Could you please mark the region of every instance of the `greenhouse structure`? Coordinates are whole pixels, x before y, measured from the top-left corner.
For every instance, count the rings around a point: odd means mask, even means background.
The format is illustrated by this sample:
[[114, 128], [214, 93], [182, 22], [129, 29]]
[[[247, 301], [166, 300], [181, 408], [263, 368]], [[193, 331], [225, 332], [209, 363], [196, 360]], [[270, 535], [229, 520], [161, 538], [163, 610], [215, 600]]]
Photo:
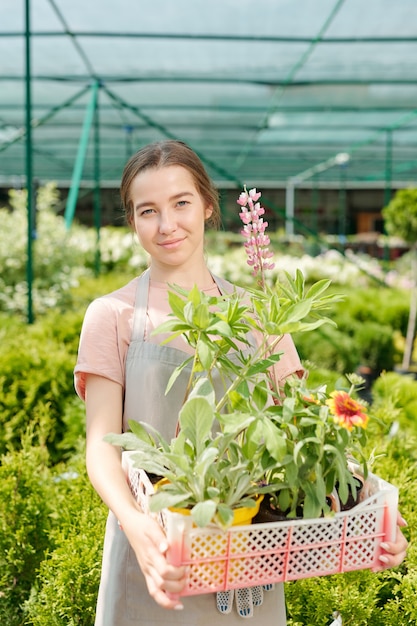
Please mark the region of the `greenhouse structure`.
[[[3, 0], [0, 27], [0, 189], [55, 180], [61, 188], [70, 189], [65, 216], [70, 224], [80, 195], [87, 193], [99, 212], [99, 195], [93, 190], [117, 187], [125, 158], [145, 143], [169, 137], [184, 140], [200, 154], [220, 189], [248, 186], [283, 190], [277, 203], [285, 212], [287, 232], [293, 232], [298, 207], [309, 205], [309, 216], [298, 215], [313, 228], [327, 208], [321, 190], [338, 190], [331, 201], [337, 214], [317, 225], [341, 233], [374, 229], [379, 210], [395, 189], [415, 183], [417, 176], [417, 6], [414, 0], [363, 0], [188, 0], [141, 2], [134, 0], [70, 0]], [[363, 201], [371, 217], [351, 214], [347, 195], [353, 190], [360, 194], [350, 202], [356, 209], [365, 196], [360, 190], [378, 190], [377, 201]]]

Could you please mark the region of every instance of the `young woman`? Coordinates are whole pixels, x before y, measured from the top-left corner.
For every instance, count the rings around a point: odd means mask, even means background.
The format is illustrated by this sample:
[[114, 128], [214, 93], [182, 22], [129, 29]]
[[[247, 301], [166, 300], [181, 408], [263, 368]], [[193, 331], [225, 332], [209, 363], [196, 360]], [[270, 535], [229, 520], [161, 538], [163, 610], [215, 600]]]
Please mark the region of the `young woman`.
[[[215, 594], [178, 598], [186, 580], [186, 570], [167, 564], [167, 541], [159, 525], [141, 512], [128, 487], [117, 448], [103, 441], [105, 434], [126, 431], [129, 419], [149, 422], [167, 438], [174, 436], [179, 410], [185, 393], [177, 384], [165, 395], [166, 384], [174, 368], [188, 356], [189, 347], [181, 337], [161, 346], [161, 337], [150, 334], [168, 315], [167, 284], [176, 284], [189, 289], [195, 285], [210, 294], [217, 295], [234, 291], [231, 284], [210, 274], [204, 256], [204, 233], [206, 223], [219, 224], [219, 209], [217, 192], [197, 155], [181, 141], [166, 141], [147, 146], [134, 155], [126, 165], [122, 178], [121, 195], [127, 219], [150, 258], [148, 270], [117, 291], [95, 300], [87, 310], [82, 330], [75, 379], [77, 393], [86, 401], [87, 427], [87, 469], [93, 486], [110, 509], [105, 538], [102, 571], [95, 626], [172, 625], [193, 626], [241, 624], [241, 618], [235, 610], [222, 615], [217, 611]], [[286, 625], [283, 585], [277, 585], [265, 595], [262, 604], [255, 609], [256, 625]], [[273, 370], [278, 380], [303, 370], [291, 338], [285, 336], [278, 347], [283, 356]], [[390, 555], [385, 555], [386, 566], [396, 566], [404, 556], [406, 543], [400, 531], [396, 542], [389, 546]]]

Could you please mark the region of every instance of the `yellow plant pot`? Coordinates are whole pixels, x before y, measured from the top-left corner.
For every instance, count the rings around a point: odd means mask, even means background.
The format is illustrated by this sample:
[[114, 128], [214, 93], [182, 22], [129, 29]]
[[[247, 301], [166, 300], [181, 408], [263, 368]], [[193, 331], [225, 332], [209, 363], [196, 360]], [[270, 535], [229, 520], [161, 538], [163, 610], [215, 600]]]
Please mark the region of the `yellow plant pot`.
[[[251, 523], [252, 519], [256, 516], [259, 511], [260, 505], [264, 497], [265, 496], [261, 495], [255, 498], [256, 503], [255, 507], [241, 507], [234, 510], [234, 515], [233, 519], [232, 526], [242, 525], [246, 525]], [[169, 507], [169, 510], [176, 513], [184, 515], [191, 515], [191, 509], [187, 508], [173, 507]], [[161, 486], [170, 482], [165, 478], [163, 478], [154, 485], [155, 491]]]
[[252, 520], [257, 514], [259, 511], [260, 505], [264, 497], [263, 495], [255, 497], [256, 504], [255, 507], [242, 507], [234, 510], [234, 516], [232, 524], [233, 526], [250, 524]]

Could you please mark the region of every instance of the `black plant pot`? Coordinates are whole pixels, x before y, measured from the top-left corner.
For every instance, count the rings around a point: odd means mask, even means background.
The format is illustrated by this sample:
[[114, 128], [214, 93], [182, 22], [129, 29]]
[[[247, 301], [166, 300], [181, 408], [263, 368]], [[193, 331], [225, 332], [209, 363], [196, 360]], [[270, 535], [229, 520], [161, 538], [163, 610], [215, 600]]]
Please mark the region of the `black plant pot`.
[[[282, 521], [290, 521], [294, 519], [303, 519], [303, 511], [301, 506], [297, 507], [296, 511], [297, 515], [294, 517], [288, 517], [288, 511], [284, 512], [274, 506], [270, 498], [266, 497], [261, 503], [259, 511], [252, 521], [252, 523], [262, 523]], [[346, 503], [340, 502], [340, 511], [346, 511], [352, 509], [355, 505], [359, 503], [362, 489], [364, 484], [363, 479], [359, 476], [354, 475], [354, 479], [356, 486], [356, 496], [354, 496], [349, 485], [349, 495]], [[327, 499], [330, 509], [336, 510], [335, 509], [332, 504], [331, 498]]]
[[294, 519], [302, 519], [303, 516], [301, 507], [298, 507], [296, 517], [288, 517], [288, 512], [283, 512], [279, 509], [274, 506], [269, 498], [265, 498], [261, 503], [259, 511], [257, 515], [253, 518], [252, 523], [261, 523], [283, 521], [290, 521]]
[[355, 505], [359, 503], [361, 494], [361, 490], [363, 489], [364, 484], [363, 479], [357, 476], [354, 476], [354, 481], [356, 485], [356, 496], [355, 498], [349, 485], [349, 495], [347, 500], [345, 504], [340, 502], [341, 507], [341, 511], [351, 510]]

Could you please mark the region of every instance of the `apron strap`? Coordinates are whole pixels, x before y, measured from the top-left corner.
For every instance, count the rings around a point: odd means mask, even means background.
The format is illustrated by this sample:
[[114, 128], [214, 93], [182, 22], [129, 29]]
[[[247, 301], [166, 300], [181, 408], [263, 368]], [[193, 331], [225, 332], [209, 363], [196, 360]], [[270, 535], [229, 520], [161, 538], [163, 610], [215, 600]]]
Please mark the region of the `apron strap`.
[[212, 273], [212, 277], [216, 284], [221, 294], [222, 295], [227, 294], [231, 294], [240, 289], [228, 281], [220, 277], [216, 276]]
[[143, 340], [145, 335], [147, 306], [148, 302], [150, 268], [147, 268], [139, 277], [139, 278], [136, 290], [133, 324], [131, 340]]

